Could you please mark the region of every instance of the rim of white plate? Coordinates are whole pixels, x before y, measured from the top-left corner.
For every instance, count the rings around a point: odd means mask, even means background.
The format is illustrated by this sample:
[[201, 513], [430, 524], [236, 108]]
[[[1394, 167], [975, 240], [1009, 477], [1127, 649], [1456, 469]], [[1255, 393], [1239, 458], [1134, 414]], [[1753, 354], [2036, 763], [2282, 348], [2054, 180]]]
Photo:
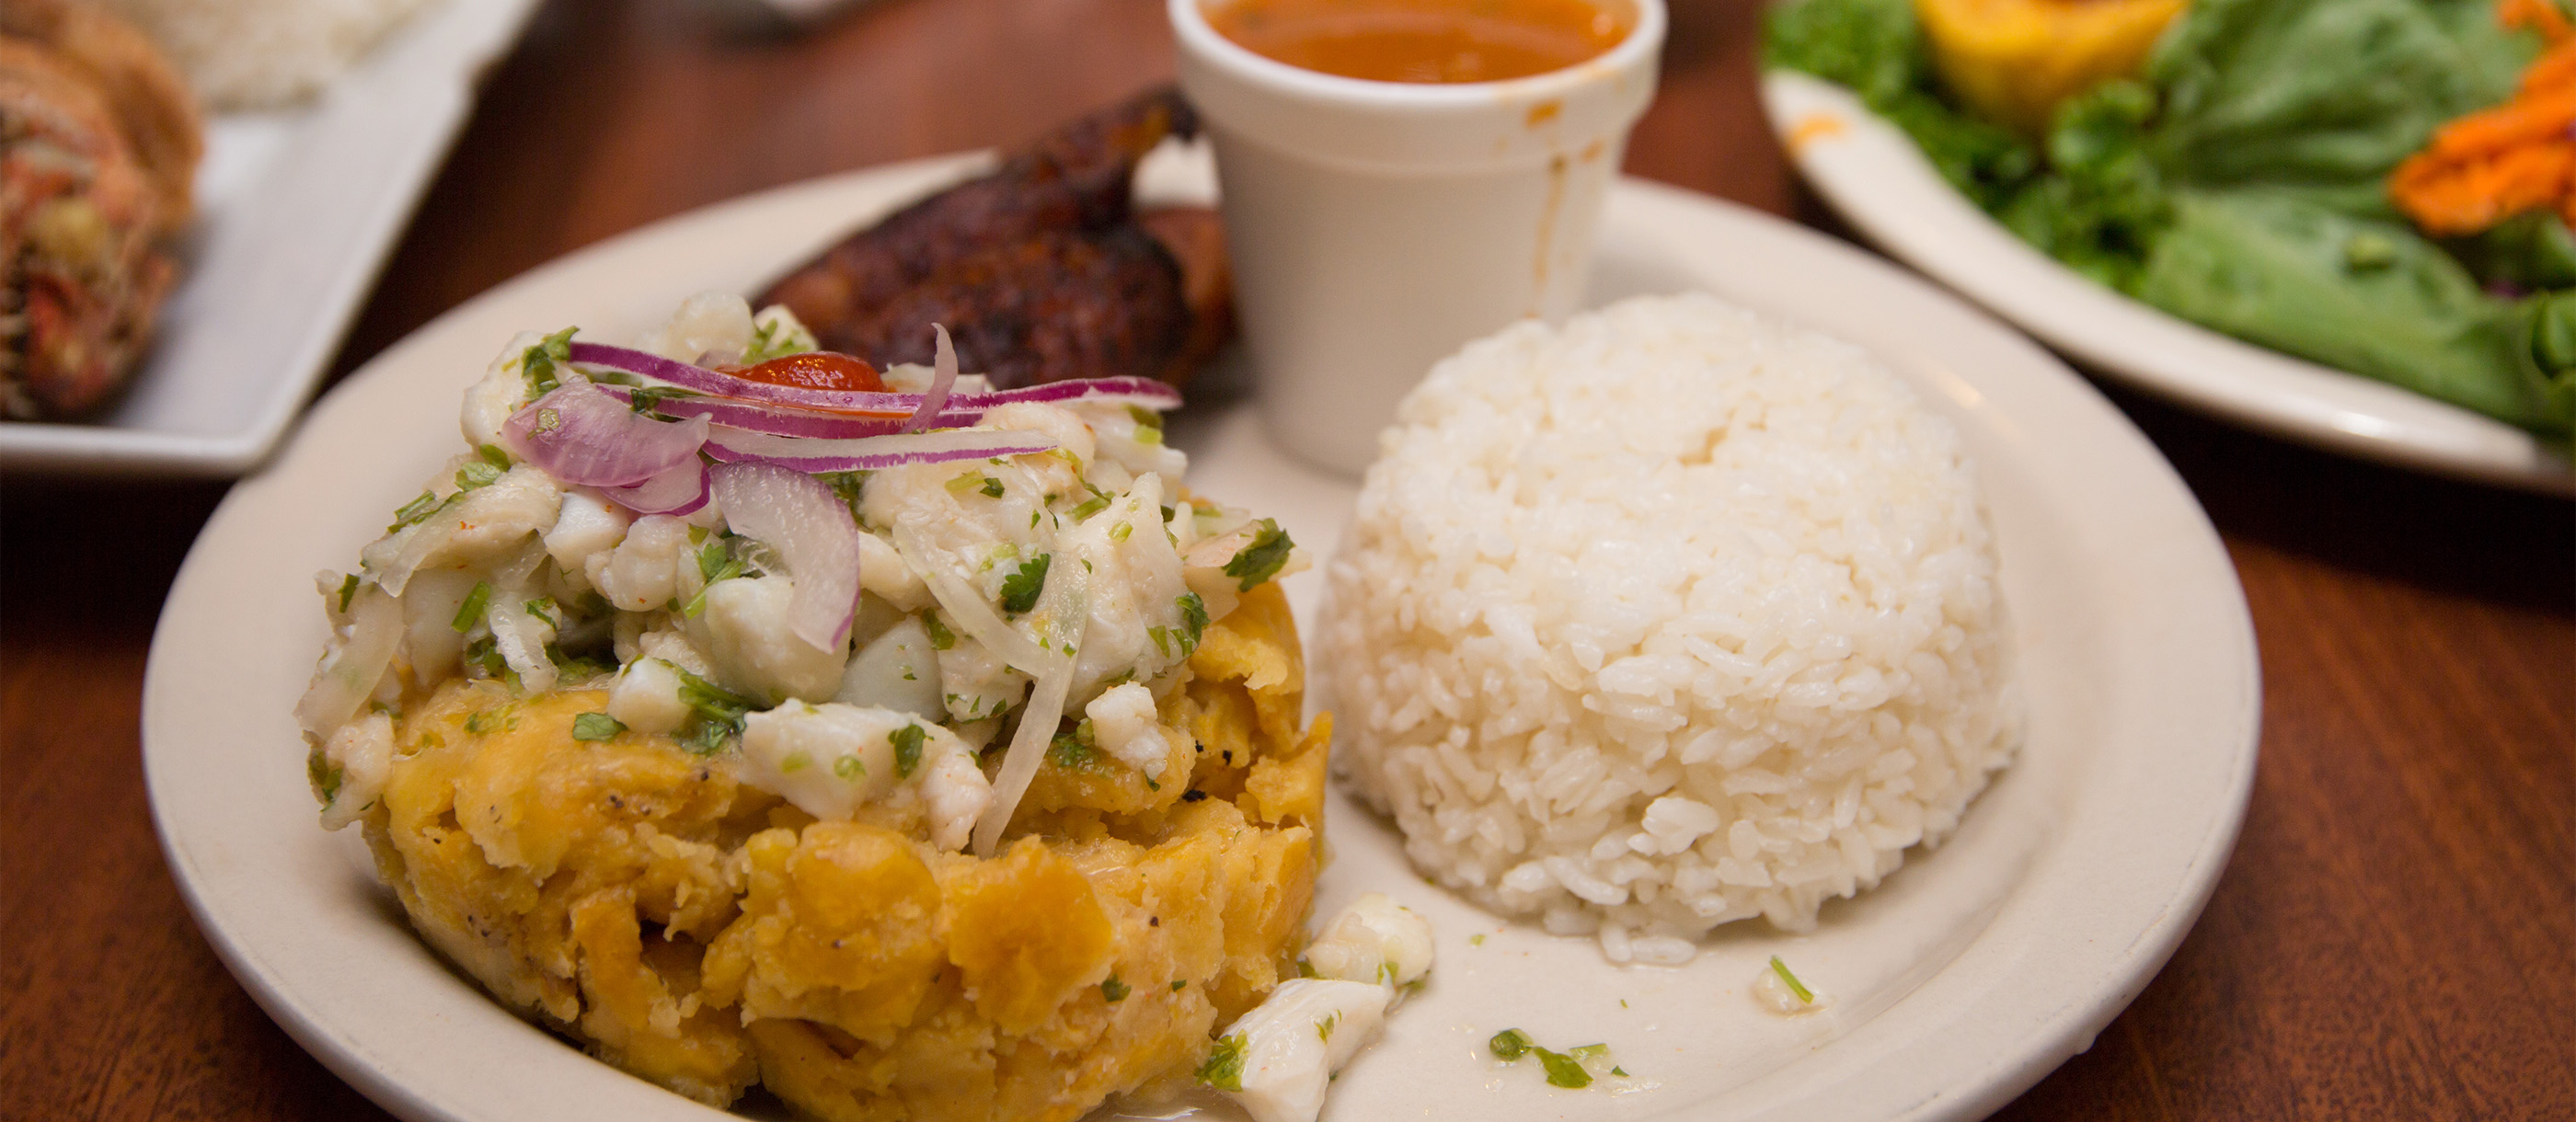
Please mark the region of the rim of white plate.
[[1806, 179], [1871, 243], [2103, 374], [2122, 382], [2266, 433], [2362, 458], [2446, 476], [2552, 494], [2576, 495], [2576, 472], [2564, 455], [2521, 428], [2400, 388], [2242, 341], [2186, 321], [2095, 283], [2027, 245], [1952, 189], [1902, 131], [1872, 113], [1848, 89], [1804, 73], [1772, 69], [1760, 84], [1768, 122]]

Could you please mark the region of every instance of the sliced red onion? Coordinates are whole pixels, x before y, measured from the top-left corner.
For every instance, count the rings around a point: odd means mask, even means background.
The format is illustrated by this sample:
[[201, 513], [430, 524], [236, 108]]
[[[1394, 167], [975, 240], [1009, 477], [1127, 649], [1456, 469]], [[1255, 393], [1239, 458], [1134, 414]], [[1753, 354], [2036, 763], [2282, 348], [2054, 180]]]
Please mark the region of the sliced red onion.
[[515, 412], [503, 426], [503, 440], [512, 452], [562, 483], [608, 487], [635, 485], [692, 458], [707, 436], [710, 422], [700, 417], [672, 423], [635, 413], [623, 402], [576, 378]]
[[784, 564], [793, 587], [789, 605], [790, 631], [820, 651], [835, 651], [848, 639], [859, 593], [859, 533], [849, 507], [825, 483], [801, 471], [769, 464], [733, 463], [713, 468], [711, 488], [731, 531], [766, 544]]
[[970, 412], [977, 413], [1006, 404], [1021, 402], [1059, 403], [1081, 400], [1101, 400], [1118, 401], [1156, 409], [1177, 408], [1184, 401], [1179, 391], [1167, 383], [1148, 378], [1123, 376], [1119, 377], [1057, 381], [1005, 391], [954, 395], [947, 404], [948, 413]]
[[[832, 414], [911, 418], [919, 411], [925, 395], [887, 392], [835, 391], [771, 385], [634, 350], [584, 342], [571, 343], [570, 356], [573, 362], [621, 370], [710, 395]], [[1006, 391], [951, 395], [931, 419], [938, 427], [970, 423], [985, 410], [1014, 402], [1058, 403], [1079, 400], [1113, 400], [1159, 409], [1175, 408], [1183, 402], [1178, 390], [1165, 383], [1140, 376], [1060, 381]]]
[[929, 427], [945, 408], [958, 375], [958, 364], [950, 337], [943, 325], [934, 323], [935, 353], [933, 378], [914, 413], [903, 425], [904, 431], [916, 431]]
[[693, 457], [634, 486], [628, 487], [603, 487], [600, 492], [610, 500], [639, 514], [657, 514], [683, 516], [694, 513], [706, 505], [711, 494], [708, 465]]
[[1045, 452], [1057, 447], [1056, 442], [1042, 434], [1021, 430], [953, 429], [846, 440], [815, 440], [791, 438], [719, 427], [712, 430], [705, 446], [710, 456], [722, 462], [764, 462], [807, 472], [877, 470], [908, 464], [1001, 457]]
[[[717, 397], [692, 396], [662, 398], [652, 404], [651, 411], [677, 417], [704, 416], [716, 425], [779, 436], [815, 439], [853, 439], [905, 432], [905, 421], [820, 413]], [[636, 391], [629, 387], [605, 385], [600, 390], [631, 405]]]
[[918, 407], [918, 395], [877, 392], [820, 390], [763, 383], [626, 348], [579, 342], [570, 345], [571, 361], [626, 371], [707, 394], [831, 413], [906, 418]]

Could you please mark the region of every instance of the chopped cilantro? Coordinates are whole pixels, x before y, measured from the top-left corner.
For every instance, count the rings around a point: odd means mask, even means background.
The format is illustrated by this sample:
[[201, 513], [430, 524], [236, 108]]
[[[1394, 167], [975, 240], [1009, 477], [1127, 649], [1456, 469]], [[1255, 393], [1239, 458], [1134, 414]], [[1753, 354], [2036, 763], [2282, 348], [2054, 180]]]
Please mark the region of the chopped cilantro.
[[629, 396], [630, 411], [640, 414], [662, 415], [658, 412], [661, 403], [669, 399], [702, 396], [694, 391], [668, 386], [638, 386], [632, 390]]
[[352, 599], [360, 584], [360, 578], [353, 573], [344, 577], [337, 594], [338, 612], [344, 615], [349, 611]]
[[1210, 621], [1202, 600], [1195, 592], [1186, 592], [1176, 598], [1175, 604], [1182, 616], [1182, 629], [1180, 634], [1182, 653], [1185, 657], [1197, 648]]
[[308, 779], [323, 804], [327, 805], [334, 801], [344, 778], [344, 769], [339, 765], [331, 762], [321, 749], [317, 747], [308, 752]]
[[468, 667], [480, 669], [486, 678], [515, 680], [515, 672], [508, 665], [506, 659], [497, 649], [497, 641], [488, 634], [468, 645], [463, 653], [462, 660]]
[[936, 650], [949, 650], [955, 645], [956, 637], [940, 619], [937, 611], [933, 609], [922, 612], [920, 616], [923, 626]]
[[1099, 753], [1093, 746], [1086, 743], [1079, 729], [1075, 732], [1058, 734], [1050, 743], [1047, 754], [1050, 763], [1061, 769], [1089, 769], [1098, 763]]
[[722, 745], [728, 737], [742, 732], [744, 714], [760, 706], [756, 701], [713, 684], [682, 667], [671, 666], [683, 683], [677, 692], [679, 700], [692, 710], [692, 722], [681, 731], [679, 741], [699, 754], [711, 753]]
[[1131, 993], [1131, 988], [1125, 984], [1114, 973], [1100, 984], [1100, 988], [1106, 1002], [1120, 1002]]
[[817, 349], [816, 339], [788, 314], [764, 315], [756, 318], [754, 335], [741, 360], [746, 364], [754, 364], [790, 355], [810, 352]]
[[425, 490], [415, 499], [394, 511], [394, 521], [388, 525], [386, 532], [392, 533], [425, 520], [438, 510], [442, 502], [433, 492]]
[[522, 355], [522, 372], [530, 388], [531, 397], [541, 396], [559, 388], [558, 364], [569, 362], [569, 341], [578, 328], [569, 327], [547, 336], [538, 343], [526, 349]]
[[1293, 548], [1293, 543], [1288, 534], [1279, 527], [1274, 519], [1263, 519], [1253, 541], [1237, 553], [1223, 568], [1224, 575], [1238, 579], [1238, 591], [1246, 591], [1273, 578], [1285, 564]]
[[577, 715], [573, 720], [572, 735], [576, 741], [599, 742], [610, 740], [627, 730], [626, 725], [604, 712], [586, 712]]
[[980, 488], [981, 492], [990, 498], [1002, 498], [1005, 494], [1005, 487], [999, 478], [985, 477]]
[[1043, 589], [1046, 575], [1051, 561], [1051, 554], [1042, 554], [1035, 558], [1022, 562], [1015, 572], [1003, 580], [1001, 588], [1001, 605], [1005, 612], [1011, 615], [1023, 614], [1033, 608]]
[[927, 733], [919, 724], [908, 724], [890, 734], [890, 741], [895, 753], [898, 778], [908, 778], [918, 766]]
[[1170, 988], [1174, 993], [1183, 990], [1188, 984], [1186, 980], [1176, 980], [1171, 983]]
[[865, 775], [866, 770], [862, 761], [855, 755], [844, 755], [835, 760], [832, 769], [835, 776], [846, 781], [852, 781]]
[[546, 649], [549, 660], [557, 667], [561, 678], [568, 682], [578, 682], [616, 672], [616, 664], [603, 662], [588, 655], [568, 656], [555, 645], [549, 644]]
[[816, 476], [826, 483], [851, 509], [855, 521], [858, 517], [866, 481], [874, 473], [864, 470], [820, 473]]
[[[1196, 1077], [1200, 1083], [1222, 1090], [1241, 1092], [1248, 1040], [1244, 1033], [1233, 1033], [1219, 1040], [1205, 1063], [1197, 1070]], [[1174, 986], [1177, 990], [1182, 983], [1175, 982]]]
[[1775, 955], [1770, 957], [1769, 967], [1802, 1003], [1811, 1004], [1814, 1000], [1814, 995], [1790, 970], [1780, 957]]
[[732, 567], [739, 571], [739, 562], [731, 558], [725, 539], [720, 538], [708, 542], [697, 551], [696, 561], [703, 581], [710, 584], [720, 579], [727, 568]]
[[1496, 1033], [1488, 1042], [1489, 1050], [1499, 1059], [1507, 1063], [1516, 1062], [1525, 1055], [1537, 1055], [1551, 1085], [1572, 1089], [1587, 1087], [1594, 1080], [1583, 1064], [1583, 1059], [1603, 1059], [1609, 1054], [1606, 1044], [1587, 1045], [1561, 1053], [1540, 1046], [1524, 1031], [1515, 1028]]
[[468, 632], [480, 621], [486, 610], [492, 591], [490, 582], [477, 582], [460, 605], [451, 622], [452, 629], [459, 633]]
[[741, 539], [730, 534], [707, 541], [699, 550], [696, 559], [705, 586], [680, 610], [683, 617], [694, 618], [703, 612], [708, 591], [721, 581], [741, 576], [747, 571], [745, 561], [733, 555], [732, 543]]
[[1337, 1010], [1318, 1022], [1314, 1022], [1320, 1040], [1329, 1042], [1332, 1032], [1338, 1026], [1339, 1014]]
[[1555, 1052], [1542, 1048], [1534, 1048], [1545, 1070], [1548, 1083], [1554, 1086], [1571, 1089], [1579, 1089], [1589, 1086], [1593, 1080], [1590, 1074], [1579, 1061], [1568, 1055]]

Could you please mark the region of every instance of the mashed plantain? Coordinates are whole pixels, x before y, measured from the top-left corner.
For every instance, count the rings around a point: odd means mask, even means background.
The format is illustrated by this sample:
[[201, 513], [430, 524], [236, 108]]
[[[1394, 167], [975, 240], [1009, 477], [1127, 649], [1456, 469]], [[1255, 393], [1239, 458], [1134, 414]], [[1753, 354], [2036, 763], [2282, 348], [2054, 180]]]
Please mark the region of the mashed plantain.
[[[579, 1041], [601, 1059], [702, 1102], [726, 1106], [756, 1084], [822, 1120], [1074, 1119], [1117, 1093], [1157, 1094], [1190, 1082], [1227, 1025], [1297, 974], [1317, 862], [1329, 719], [1302, 726], [1303, 667], [1295, 629], [1275, 579], [1294, 559], [1276, 525], [1188, 496], [1154, 414], [1170, 391], [1132, 380], [995, 393], [948, 368], [886, 371], [892, 391], [783, 389], [730, 373], [813, 345], [791, 316], [702, 296], [654, 338], [658, 356], [556, 336], [523, 336], [466, 396], [463, 453], [363, 551], [361, 571], [320, 580], [333, 635], [298, 714], [325, 826], [362, 825], [379, 871], [425, 939], [503, 1002]], [[918, 409], [927, 428], [879, 419]]]
[[594, 743], [573, 738], [575, 717], [604, 705], [605, 691], [583, 686], [522, 699], [498, 681], [453, 679], [395, 724], [397, 748], [380, 800], [362, 820], [380, 870], [425, 938], [505, 1002], [579, 1038], [600, 1058], [698, 1100], [723, 1106], [755, 1083], [823, 1119], [1072, 1119], [1116, 1092], [1186, 1077], [1207, 1052], [1210, 1030], [1250, 1009], [1293, 965], [1312, 891], [1328, 724], [1295, 733], [1303, 670], [1283, 599], [1267, 584], [1211, 627], [1161, 716], [1189, 757], [1159, 789], [1085, 756], [1056, 752], [1034, 782], [1014, 839], [992, 859], [938, 851], [918, 838], [918, 811], [827, 823], [737, 779], [733, 761], [631, 731]]

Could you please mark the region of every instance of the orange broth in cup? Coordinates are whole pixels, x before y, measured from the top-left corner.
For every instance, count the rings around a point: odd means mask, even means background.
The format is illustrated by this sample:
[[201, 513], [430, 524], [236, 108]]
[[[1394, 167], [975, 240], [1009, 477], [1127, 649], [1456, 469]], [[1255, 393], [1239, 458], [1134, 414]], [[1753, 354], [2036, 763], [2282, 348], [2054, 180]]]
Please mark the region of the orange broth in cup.
[[1569, 67], [1606, 53], [1630, 32], [1635, 15], [1624, 3], [1581, 0], [1230, 0], [1204, 9], [1206, 20], [1219, 34], [1250, 51], [1289, 65], [1332, 75], [1377, 81], [1433, 84], [1486, 82], [1533, 76]]

